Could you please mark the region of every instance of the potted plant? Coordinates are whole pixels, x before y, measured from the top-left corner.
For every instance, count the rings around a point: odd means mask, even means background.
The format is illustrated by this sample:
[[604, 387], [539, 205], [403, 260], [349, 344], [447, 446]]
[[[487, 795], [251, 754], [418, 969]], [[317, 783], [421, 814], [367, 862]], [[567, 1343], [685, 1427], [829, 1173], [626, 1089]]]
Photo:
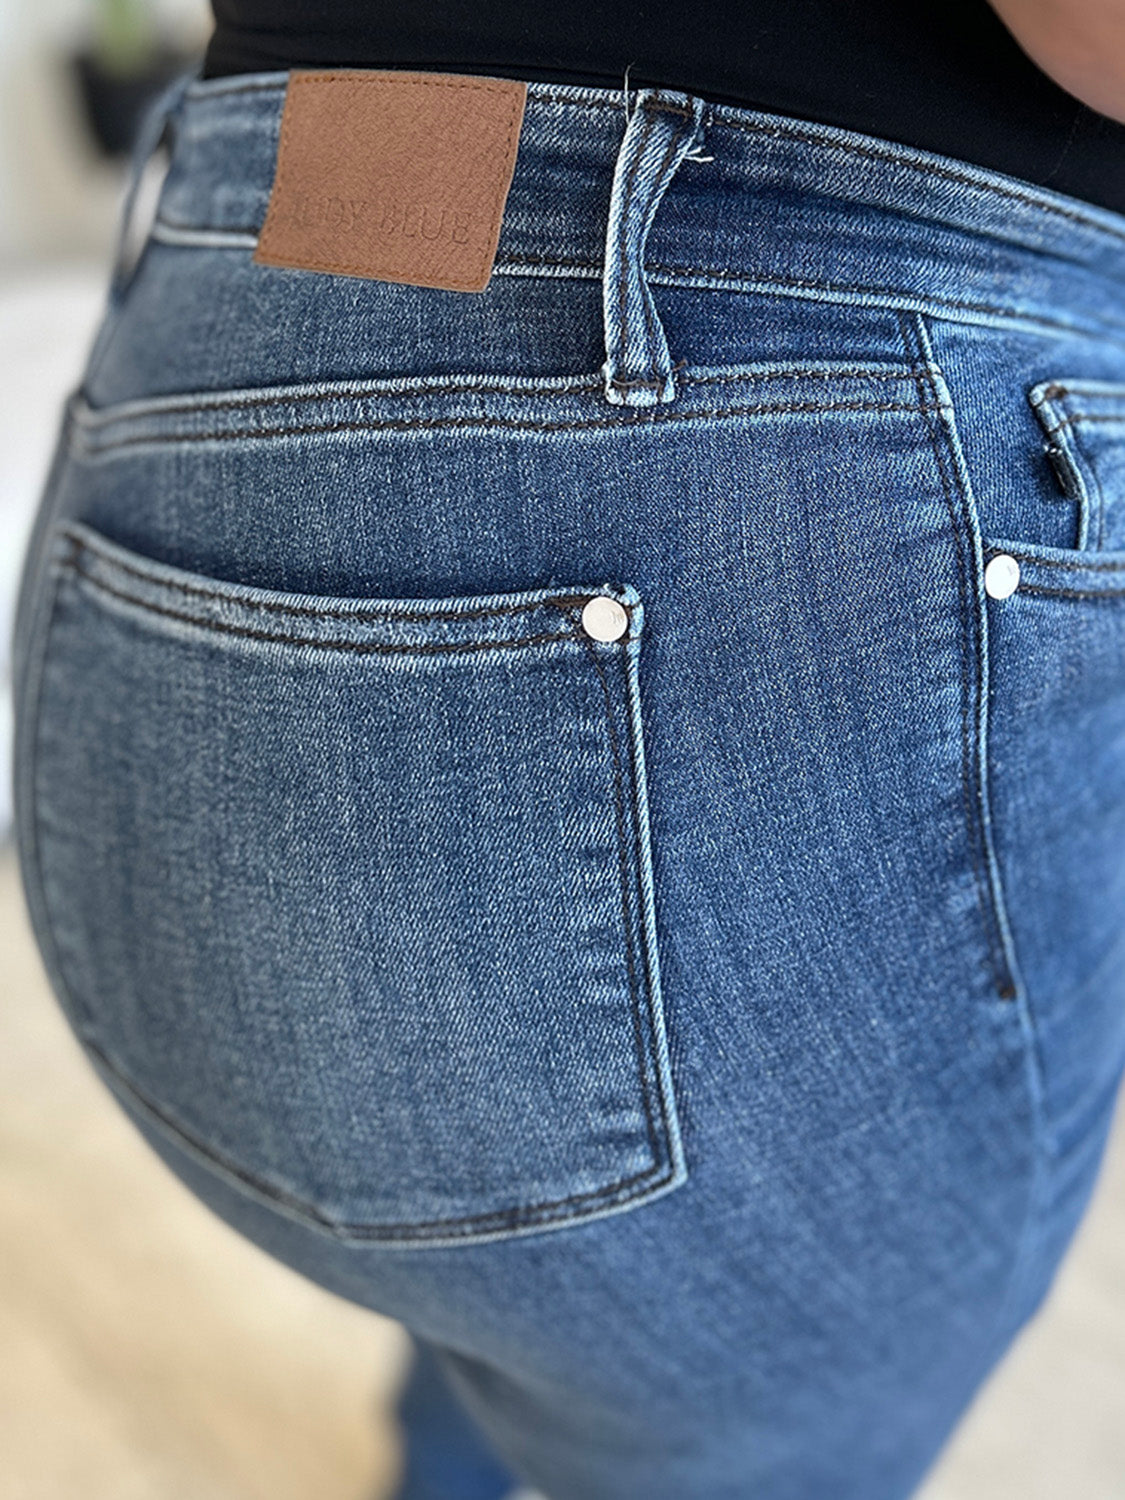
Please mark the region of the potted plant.
[[172, 42], [162, 31], [147, 0], [94, 0], [92, 25], [88, 42], [70, 58], [78, 83], [86, 121], [97, 147], [105, 156], [114, 157], [128, 153], [145, 107], [195, 56]]

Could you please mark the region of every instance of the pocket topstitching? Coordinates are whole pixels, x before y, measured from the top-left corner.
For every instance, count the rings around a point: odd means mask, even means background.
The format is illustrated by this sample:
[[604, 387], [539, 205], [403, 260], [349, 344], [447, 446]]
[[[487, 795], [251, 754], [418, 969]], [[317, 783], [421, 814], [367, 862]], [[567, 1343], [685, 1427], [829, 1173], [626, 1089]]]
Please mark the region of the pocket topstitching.
[[500, 1238], [615, 1212], [665, 1193], [685, 1180], [660, 999], [638, 674], [643, 604], [630, 584], [581, 584], [441, 599], [342, 598], [293, 594], [213, 579], [144, 557], [75, 520], [55, 526], [48, 553], [49, 595], [25, 772], [43, 952], [72, 1022], [103, 1077], [182, 1146], [243, 1190], [343, 1240], [423, 1246]]

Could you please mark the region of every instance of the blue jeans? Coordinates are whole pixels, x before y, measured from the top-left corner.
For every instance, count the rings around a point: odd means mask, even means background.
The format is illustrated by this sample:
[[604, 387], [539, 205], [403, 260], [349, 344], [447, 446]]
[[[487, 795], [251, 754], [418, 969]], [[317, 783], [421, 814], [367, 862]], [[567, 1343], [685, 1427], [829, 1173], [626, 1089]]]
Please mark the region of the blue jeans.
[[477, 295], [257, 265], [251, 258], [272, 181], [284, 74], [188, 82], [154, 111], [138, 162], [167, 124], [171, 164], [140, 252], [124, 233], [103, 323], [71, 401], [25, 560], [14, 643], [18, 841], [26, 900], [51, 984], [91, 1064], [150, 1146], [211, 1209], [272, 1255], [341, 1296], [402, 1321], [422, 1351], [404, 1401], [408, 1500], [489, 1500], [520, 1479], [556, 1500], [893, 1500], [913, 1490], [982, 1381], [1042, 1299], [1093, 1188], [1125, 1053], [1125, 218], [966, 164], [849, 132], [671, 93], [532, 83], [491, 285]]

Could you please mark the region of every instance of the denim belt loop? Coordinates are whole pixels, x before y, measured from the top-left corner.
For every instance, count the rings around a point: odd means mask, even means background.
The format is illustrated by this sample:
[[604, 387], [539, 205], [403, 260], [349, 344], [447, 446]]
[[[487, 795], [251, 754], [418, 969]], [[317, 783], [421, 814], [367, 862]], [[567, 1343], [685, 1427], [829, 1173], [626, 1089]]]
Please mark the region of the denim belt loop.
[[135, 220], [140, 189], [149, 163], [167, 140], [171, 121], [181, 107], [186, 91], [201, 74], [201, 66], [197, 64], [178, 73], [144, 110], [132, 146], [122, 202], [118, 217], [118, 236], [113, 255], [108, 297], [111, 305], [120, 301], [130, 281], [145, 235], [139, 234]]
[[677, 393], [672, 360], [645, 274], [643, 259], [648, 233], [658, 207], [681, 161], [701, 141], [705, 100], [688, 94], [653, 88], [638, 89], [616, 160], [608, 217], [603, 276], [603, 306], [607, 357], [601, 368], [606, 399], [614, 404], [645, 406], [672, 401]]

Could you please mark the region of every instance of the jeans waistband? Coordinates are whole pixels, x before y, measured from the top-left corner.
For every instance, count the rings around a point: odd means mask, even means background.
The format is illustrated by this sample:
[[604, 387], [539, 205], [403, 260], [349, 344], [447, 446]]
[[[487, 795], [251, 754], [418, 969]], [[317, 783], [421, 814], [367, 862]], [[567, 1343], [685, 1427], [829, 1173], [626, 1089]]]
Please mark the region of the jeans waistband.
[[[608, 277], [616, 246], [622, 258], [615, 275], [636, 271], [635, 299], [659, 284], [886, 305], [971, 322], [1020, 322], [1064, 334], [1087, 333], [1125, 343], [1125, 216], [968, 163], [843, 129], [704, 99], [665, 88], [615, 90], [529, 81], [515, 170], [503, 218], [493, 276]], [[167, 120], [172, 154], [152, 233], [166, 245], [253, 248], [270, 196], [287, 73], [183, 79], [150, 120], [144, 155]], [[609, 326], [607, 372], [627, 394], [633, 376], [639, 402], [669, 398], [660, 351], [622, 349], [615, 363]], [[625, 156], [649, 158], [651, 170], [621, 172]], [[620, 193], [623, 179], [644, 184], [633, 204]]]

